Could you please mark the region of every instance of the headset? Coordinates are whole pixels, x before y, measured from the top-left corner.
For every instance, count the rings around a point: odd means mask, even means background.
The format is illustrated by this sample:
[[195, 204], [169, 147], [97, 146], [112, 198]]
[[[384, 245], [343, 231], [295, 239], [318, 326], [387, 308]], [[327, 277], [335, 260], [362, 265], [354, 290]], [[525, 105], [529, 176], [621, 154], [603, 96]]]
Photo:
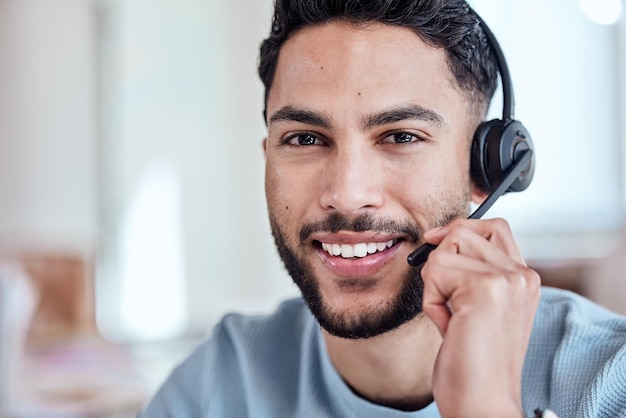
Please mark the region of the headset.
[[[533, 144], [529, 133], [522, 123], [514, 119], [514, 93], [510, 73], [502, 50], [495, 36], [484, 21], [472, 8], [468, 6], [471, 13], [475, 15], [495, 57], [500, 76], [503, 94], [503, 110], [501, 119], [495, 119], [481, 123], [474, 134], [470, 154], [470, 176], [476, 187], [487, 193], [488, 197], [469, 217], [469, 219], [480, 219], [499, 197], [508, 192], [517, 192], [525, 190], [530, 184], [534, 174], [535, 161]], [[420, 267], [426, 262], [429, 254], [437, 246], [426, 243], [410, 254], [407, 260], [411, 266]]]

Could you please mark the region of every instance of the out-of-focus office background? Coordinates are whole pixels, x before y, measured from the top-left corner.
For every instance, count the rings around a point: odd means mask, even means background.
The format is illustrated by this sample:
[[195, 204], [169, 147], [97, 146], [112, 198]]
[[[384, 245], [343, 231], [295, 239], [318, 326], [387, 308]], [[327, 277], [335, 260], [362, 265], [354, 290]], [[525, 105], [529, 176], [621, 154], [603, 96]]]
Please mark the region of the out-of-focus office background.
[[[267, 312], [284, 299], [298, 294], [275, 254], [267, 222], [263, 190], [263, 92], [256, 70], [259, 43], [269, 30], [272, 0], [240, 2], [191, 0], [0, 0], [0, 343], [0, 417], [132, 417], [176, 363], [182, 359], [226, 311]], [[626, 111], [626, 29], [620, 0], [580, 0], [528, 1], [477, 0], [471, 1], [501, 41], [511, 68], [517, 101], [517, 116], [532, 133], [537, 153], [536, 177], [528, 192], [503, 197], [489, 215], [508, 218], [529, 263], [541, 272], [545, 283], [577, 291], [616, 311], [626, 313], [624, 217], [625, 213]], [[498, 92], [491, 114], [498, 116], [501, 100]]]

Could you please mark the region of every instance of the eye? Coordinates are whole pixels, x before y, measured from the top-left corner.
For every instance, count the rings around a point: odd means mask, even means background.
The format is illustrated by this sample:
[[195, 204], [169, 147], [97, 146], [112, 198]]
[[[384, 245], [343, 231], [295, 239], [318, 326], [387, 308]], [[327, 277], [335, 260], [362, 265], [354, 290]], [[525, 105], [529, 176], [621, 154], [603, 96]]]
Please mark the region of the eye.
[[414, 134], [409, 133], [405, 132], [395, 132], [385, 137], [382, 142], [388, 143], [401, 144], [406, 144], [421, 141], [421, 138]]
[[312, 134], [308, 133], [299, 133], [301, 134], [296, 134], [286, 138], [285, 143], [289, 145], [304, 146], [323, 145], [322, 141], [316, 136]]

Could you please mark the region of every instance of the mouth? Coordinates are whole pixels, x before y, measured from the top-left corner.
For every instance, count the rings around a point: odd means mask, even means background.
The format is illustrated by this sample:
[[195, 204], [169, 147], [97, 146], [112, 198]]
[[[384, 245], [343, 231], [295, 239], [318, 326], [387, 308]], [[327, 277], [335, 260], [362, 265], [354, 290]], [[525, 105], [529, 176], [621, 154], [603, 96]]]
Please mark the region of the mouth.
[[334, 276], [342, 279], [359, 280], [366, 278], [370, 279], [380, 274], [382, 270], [396, 260], [405, 240], [403, 237], [379, 236], [371, 235], [367, 237], [362, 235], [358, 237], [350, 234], [333, 235], [326, 236], [319, 236], [313, 243], [323, 264]]
[[392, 239], [384, 242], [364, 242], [352, 244], [342, 243], [328, 243], [317, 241], [318, 245], [327, 253], [331, 256], [336, 257], [340, 257], [346, 259], [357, 259], [367, 257], [367, 256], [386, 251], [396, 245], [400, 241], [397, 239]]

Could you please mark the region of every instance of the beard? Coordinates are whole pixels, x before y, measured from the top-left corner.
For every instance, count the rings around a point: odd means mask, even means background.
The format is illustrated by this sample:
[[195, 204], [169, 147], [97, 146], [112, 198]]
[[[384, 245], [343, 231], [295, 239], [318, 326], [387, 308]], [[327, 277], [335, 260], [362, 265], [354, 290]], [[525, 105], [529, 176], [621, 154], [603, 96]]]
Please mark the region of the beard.
[[[424, 285], [420, 275], [420, 269], [407, 267], [399, 292], [387, 301], [378, 305], [360, 308], [355, 312], [336, 312], [324, 300], [312, 267], [305, 259], [304, 250], [311, 244], [306, 241], [313, 232], [328, 231], [334, 233], [338, 231], [349, 231], [353, 232], [376, 231], [388, 233], [400, 233], [416, 244], [421, 242], [422, 231], [416, 223], [407, 222], [401, 223], [391, 220], [376, 219], [367, 213], [362, 215], [352, 221], [336, 213], [331, 214], [321, 221], [303, 225], [299, 235], [299, 252], [290, 246], [277, 220], [270, 211], [270, 221], [272, 233], [279, 255], [286, 269], [302, 293], [302, 297], [321, 327], [334, 336], [350, 339], [362, 339], [374, 337], [392, 330], [413, 319], [422, 312], [422, 299]], [[467, 211], [467, 205], [457, 205], [455, 209], [439, 216], [433, 226], [444, 225], [456, 218], [463, 216]]]

